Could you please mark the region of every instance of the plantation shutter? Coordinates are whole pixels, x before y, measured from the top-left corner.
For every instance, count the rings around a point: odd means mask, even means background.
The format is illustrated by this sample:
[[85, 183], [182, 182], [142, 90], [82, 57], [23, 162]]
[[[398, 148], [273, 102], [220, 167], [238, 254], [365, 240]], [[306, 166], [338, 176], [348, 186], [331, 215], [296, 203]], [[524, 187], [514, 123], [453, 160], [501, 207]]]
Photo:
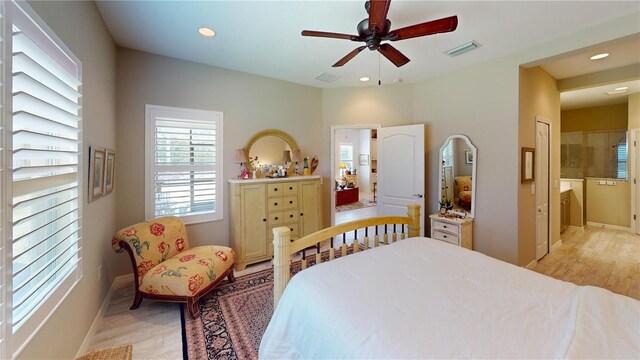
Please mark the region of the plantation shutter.
[[[77, 281], [80, 275], [79, 264], [81, 257], [81, 162], [81, 70], [79, 61], [68, 51], [54, 35], [35, 22], [19, 5], [12, 3], [12, 48], [11, 67], [12, 83], [11, 152], [13, 176], [12, 189], [12, 289], [11, 296], [13, 332], [25, 332], [17, 339], [24, 340], [43, 320], [38, 311], [50, 312]], [[26, 330], [20, 329], [27, 322]]]
[[[7, 287], [6, 280], [8, 276], [9, 267], [6, 261], [8, 252], [5, 227], [6, 222], [5, 219], [4, 211], [0, 211], [0, 357], [4, 357], [8, 354], [7, 335], [9, 329], [7, 319]], [[5, 202], [4, 179], [6, 174], [5, 167], [5, 128], [7, 120], [5, 115], [6, 111], [5, 96], [0, 95], [0, 202], [4, 207]], [[0, 53], [2, 57], [0, 60], [4, 60], [6, 45], [5, 38], [6, 18], [4, 5], [0, 3]], [[5, 75], [7, 70], [5, 61], [0, 61], [0, 94], [6, 94]]]
[[218, 207], [218, 199], [221, 199], [220, 165], [221, 147], [221, 126], [222, 114], [216, 112], [148, 106], [148, 146], [147, 151], [150, 155], [147, 187], [149, 195], [147, 214], [148, 218], [172, 215], [186, 217], [185, 222], [193, 222], [222, 219], [222, 209]]

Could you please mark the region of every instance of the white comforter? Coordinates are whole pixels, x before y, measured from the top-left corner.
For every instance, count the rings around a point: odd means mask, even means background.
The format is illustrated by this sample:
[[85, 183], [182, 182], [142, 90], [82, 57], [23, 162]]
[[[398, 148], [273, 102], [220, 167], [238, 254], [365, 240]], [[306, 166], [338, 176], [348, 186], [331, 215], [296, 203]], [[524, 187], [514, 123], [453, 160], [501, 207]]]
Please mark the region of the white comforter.
[[599, 288], [579, 286], [556, 280], [468, 250], [428, 238], [414, 238], [352, 255], [312, 267], [294, 276], [287, 287], [261, 342], [259, 353], [260, 359], [329, 358], [640, 358], [640, 302]]

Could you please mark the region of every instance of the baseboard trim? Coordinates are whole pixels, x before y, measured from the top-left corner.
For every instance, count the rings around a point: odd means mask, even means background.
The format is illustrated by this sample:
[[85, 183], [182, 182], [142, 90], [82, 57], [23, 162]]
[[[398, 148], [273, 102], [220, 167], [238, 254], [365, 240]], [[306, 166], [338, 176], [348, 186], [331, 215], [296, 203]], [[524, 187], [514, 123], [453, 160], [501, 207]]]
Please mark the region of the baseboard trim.
[[584, 226], [578, 226], [570, 225], [569, 224], [568, 229], [577, 230], [584, 230]]
[[115, 290], [120, 288], [122, 285], [130, 283], [133, 281], [133, 273], [126, 275], [120, 276], [115, 278], [95, 318], [76, 355], [75, 354], [75, 358], [82, 356], [86, 353], [91, 341], [95, 335], [97, 331], [98, 327], [105, 315], [107, 311], [112, 297]]
[[610, 229], [624, 231], [629, 232], [633, 232], [631, 228], [629, 227], [606, 224], [595, 222], [587, 221], [587, 225], [591, 226], [602, 227]]
[[537, 264], [537, 260], [534, 259], [534, 260], [530, 262], [530, 263], [525, 266], [525, 268], [530, 269], [531, 269]]

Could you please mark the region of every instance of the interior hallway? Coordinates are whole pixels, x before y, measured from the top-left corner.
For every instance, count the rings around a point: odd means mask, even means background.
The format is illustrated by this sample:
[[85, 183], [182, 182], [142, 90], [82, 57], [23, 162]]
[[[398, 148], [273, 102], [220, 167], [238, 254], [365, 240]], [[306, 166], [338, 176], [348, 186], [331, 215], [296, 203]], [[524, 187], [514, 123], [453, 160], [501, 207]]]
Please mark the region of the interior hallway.
[[631, 297], [640, 300], [640, 236], [629, 232], [592, 226], [586, 226], [584, 230], [575, 228], [571, 228], [562, 234], [562, 245], [556, 250], [547, 255], [534, 266], [532, 270], [555, 278], [581, 285], [591, 285], [605, 288], [613, 292]]

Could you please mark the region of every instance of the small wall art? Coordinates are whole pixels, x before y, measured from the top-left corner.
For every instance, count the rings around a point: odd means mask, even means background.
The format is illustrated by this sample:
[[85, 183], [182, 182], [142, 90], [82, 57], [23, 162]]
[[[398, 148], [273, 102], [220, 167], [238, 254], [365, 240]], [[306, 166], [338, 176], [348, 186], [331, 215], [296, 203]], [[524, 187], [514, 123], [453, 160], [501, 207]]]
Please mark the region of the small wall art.
[[369, 155], [367, 154], [360, 154], [359, 163], [360, 165], [364, 166], [368, 166], [369, 164]]
[[89, 170], [89, 192], [88, 201], [90, 202], [102, 196], [104, 191], [104, 173], [106, 153], [105, 149], [91, 145], [90, 149]]
[[525, 148], [523, 147], [521, 151], [521, 183], [525, 183], [534, 181], [535, 175], [535, 169], [534, 165], [535, 161], [535, 148]]
[[112, 192], [114, 187], [115, 181], [115, 175], [116, 155], [115, 150], [107, 149], [105, 158], [104, 183], [104, 188], [103, 195], [106, 195]]
[[472, 164], [473, 162], [473, 151], [471, 150], [465, 150], [465, 160], [466, 164]]

